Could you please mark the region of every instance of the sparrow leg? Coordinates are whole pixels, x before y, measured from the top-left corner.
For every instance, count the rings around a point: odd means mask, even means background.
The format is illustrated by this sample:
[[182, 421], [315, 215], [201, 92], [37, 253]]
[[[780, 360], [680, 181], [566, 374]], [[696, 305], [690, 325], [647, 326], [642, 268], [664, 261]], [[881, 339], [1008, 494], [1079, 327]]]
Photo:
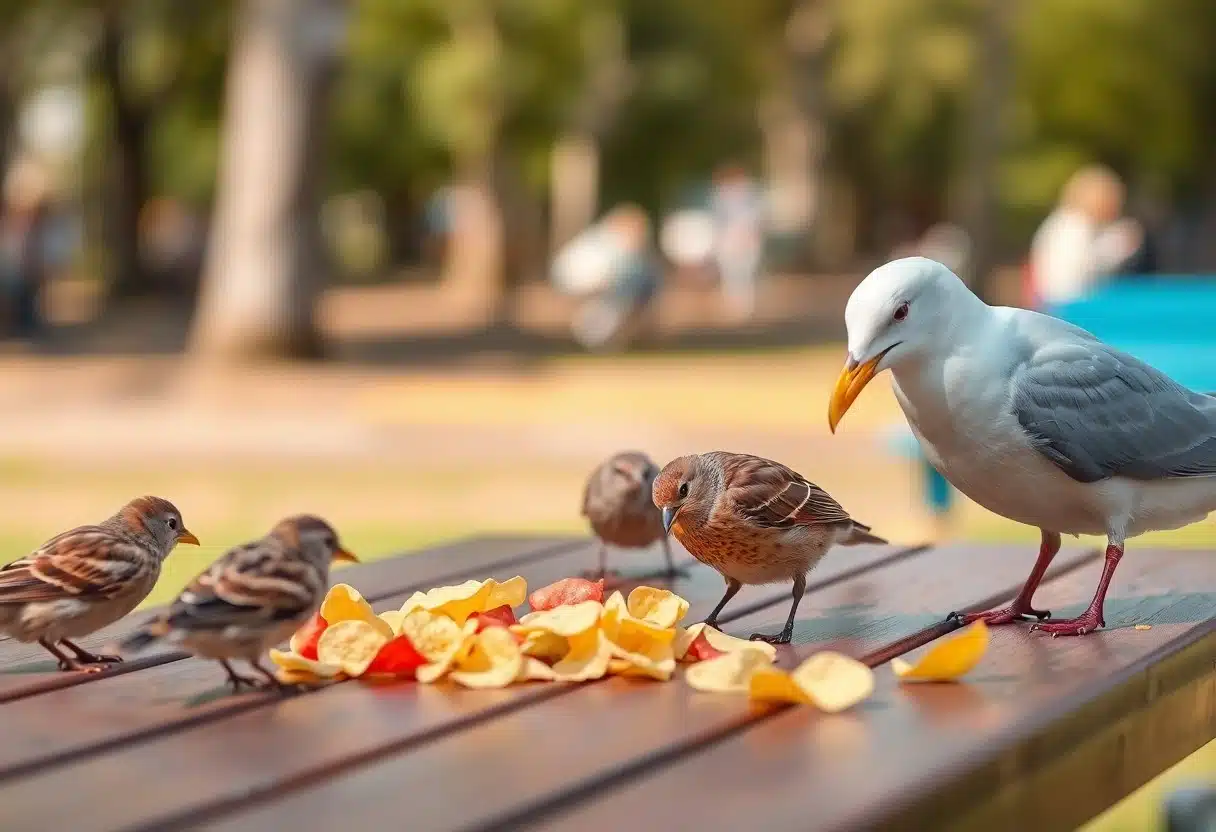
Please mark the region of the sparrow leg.
[[598, 569], [594, 570], [589, 570], [582, 573], [583, 577], [592, 580], [604, 579], [608, 577], [607, 560], [607, 546], [601, 539], [598, 543], [598, 550], [597, 555]]
[[726, 604], [740, 591], [742, 584], [734, 579], [727, 578], [727, 590], [722, 598], [704, 622], [706, 626], [717, 627], [717, 618], [720, 613]]
[[1031, 615], [1042, 621], [1050, 616], [1050, 611], [1035, 609], [1032, 605], [1032, 598], [1052, 561], [1061, 547], [1061, 536], [1053, 532], [1041, 531], [1041, 545], [1036, 562], [1028, 579], [1013, 601], [1008, 605], [998, 609], [964, 615], [964, 623], [968, 624], [983, 619], [987, 625], [1000, 625], [1022, 620]]
[[123, 658], [116, 655], [92, 654], [65, 638], [61, 638], [59, 643], [72, 651], [81, 662], [96, 664], [121, 663]]
[[797, 608], [806, 590], [806, 575], [801, 573], [794, 577], [793, 588], [793, 597], [791, 607], [785, 625], [780, 633], [774, 635], [755, 633], [750, 636], [750, 640], [763, 641], [772, 644], [787, 644], [791, 642]]
[[1104, 568], [1095, 594], [1087, 610], [1076, 618], [1041, 622], [1033, 624], [1031, 629], [1049, 633], [1053, 636], [1066, 635], [1083, 635], [1105, 626], [1103, 611], [1104, 603], [1111, 579], [1124, 552], [1123, 545], [1112, 543], [1106, 548]]
[[228, 677], [227, 682], [232, 687], [234, 692], [239, 692], [242, 686], [247, 686], [256, 689], [259, 685], [258, 680], [238, 674], [227, 660], [219, 659], [219, 663], [224, 667]]
[[105, 669], [104, 665], [92, 664], [87, 664], [62, 652], [57, 646], [45, 639], [39, 639], [39, 644], [58, 659], [58, 666], [61, 671], [78, 671], [86, 673], [98, 673]]
[[287, 694], [296, 692], [300, 689], [294, 685], [285, 684], [276, 677], [273, 672], [264, 667], [257, 659], [249, 660], [250, 666], [266, 679], [267, 684], [261, 687], [276, 690], [281, 693]]

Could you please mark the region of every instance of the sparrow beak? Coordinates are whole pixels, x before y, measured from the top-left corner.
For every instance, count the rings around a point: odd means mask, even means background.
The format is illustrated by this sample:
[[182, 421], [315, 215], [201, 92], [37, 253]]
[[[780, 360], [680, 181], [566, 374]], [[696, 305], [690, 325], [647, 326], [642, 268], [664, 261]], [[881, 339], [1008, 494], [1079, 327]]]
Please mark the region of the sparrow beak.
[[866, 386], [874, 377], [878, 365], [889, 349], [860, 365], [850, 355], [838, 378], [829, 404], [828, 419], [830, 431], [834, 434], [841, 419]]
[[201, 544], [197, 537], [187, 529], [183, 528], [178, 536], [178, 543], [183, 543], [197, 546]]
[[339, 548], [334, 554], [332, 560], [337, 561], [360, 563], [358, 557], [344, 548]]
[[669, 506], [662, 508], [662, 522], [665, 534], [668, 533], [677, 513], [678, 509]]

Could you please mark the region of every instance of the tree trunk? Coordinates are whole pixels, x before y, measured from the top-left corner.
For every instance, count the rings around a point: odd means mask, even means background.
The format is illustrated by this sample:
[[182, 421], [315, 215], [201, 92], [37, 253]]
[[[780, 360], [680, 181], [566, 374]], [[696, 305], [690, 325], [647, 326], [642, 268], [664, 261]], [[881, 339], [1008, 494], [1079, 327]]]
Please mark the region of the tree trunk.
[[146, 143], [148, 115], [131, 97], [123, 76], [121, 58], [123, 50], [122, 9], [120, 4], [106, 3], [103, 7], [100, 47], [100, 74], [109, 91], [111, 104], [112, 142], [108, 154], [103, 185], [108, 209], [103, 216], [103, 237], [105, 242], [107, 280], [110, 296], [122, 298], [146, 294], [154, 289], [140, 259], [139, 236], [140, 215], [148, 195], [148, 177], [146, 163]]
[[504, 223], [491, 162], [468, 166], [450, 191], [451, 228], [442, 280], [447, 297], [470, 323], [487, 325], [499, 321], [504, 313], [506, 268]]
[[551, 194], [550, 248], [555, 251], [568, 242], [594, 221], [598, 210], [600, 161], [599, 144], [594, 137], [578, 132], [561, 136], [552, 151], [550, 176]]
[[323, 127], [330, 82], [337, 65], [348, 10], [345, 0], [245, 0], [238, 20], [226, 91], [225, 131], [212, 237], [204, 270], [202, 294], [191, 347], [195, 354], [219, 360], [236, 360], [260, 357], [315, 357], [322, 351], [313, 308], [327, 276], [318, 213]]

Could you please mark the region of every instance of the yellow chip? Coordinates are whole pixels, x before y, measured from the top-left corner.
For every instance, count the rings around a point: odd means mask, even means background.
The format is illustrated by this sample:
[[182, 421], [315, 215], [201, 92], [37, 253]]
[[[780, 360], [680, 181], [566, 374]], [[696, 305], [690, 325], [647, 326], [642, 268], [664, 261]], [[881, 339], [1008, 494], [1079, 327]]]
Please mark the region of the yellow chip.
[[321, 635], [317, 647], [319, 661], [324, 664], [339, 666], [348, 676], [359, 677], [372, 662], [382, 646], [390, 639], [369, 623], [361, 620], [345, 620], [329, 626]]
[[1134, 630], [1141, 631], [1151, 630], [1153, 626], [1146, 624], [1138, 624], [1134, 626]]
[[347, 584], [337, 584], [329, 590], [320, 608], [320, 614], [328, 624], [332, 625], [346, 621], [364, 621], [389, 639], [394, 635], [389, 624], [378, 617], [370, 605], [357, 590]]
[[322, 678], [333, 678], [342, 673], [342, 668], [338, 665], [311, 660], [292, 652], [271, 649], [268, 654], [273, 664], [286, 671], [303, 672], [312, 674]]
[[643, 620], [657, 628], [668, 629], [673, 628], [687, 613], [689, 606], [687, 601], [669, 590], [645, 586], [638, 586], [631, 591], [628, 597], [626, 608], [633, 618]]
[[672, 643], [676, 635], [674, 627], [662, 627], [650, 620], [635, 617], [630, 612], [626, 601], [619, 592], [614, 592], [605, 603], [601, 623], [601, 627], [611, 641], [630, 652], [647, 652], [653, 642]]
[[810, 699], [820, 709], [829, 713], [834, 713], [847, 709], [869, 697], [874, 691], [874, 675], [871, 669], [862, 662], [839, 653], [827, 651], [812, 655], [790, 674], [792, 680]]
[[340, 672], [335, 677], [322, 677], [305, 670], [295, 670], [280, 667], [275, 669], [275, 678], [284, 685], [316, 685], [343, 680], [347, 677]]
[[529, 656], [525, 656], [515, 681], [529, 681], [533, 680], [548, 681], [556, 681], [557, 677], [552, 668], [541, 660]]
[[378, 617], [388, 625], [392, 631], [394, 637], [400, 634], [401, 621], [405, 615], [398, 610], [391, 610], [385, 612], [379, 613]]
[[685, 674], [685, 679], [689, 685], [698, 691], [716, 693], [748, 693], [751, 678], [758, 670], [770, 668], [771, 661], [763, 652], [755, 650], [740, 650], [698, 663], [688, 668]]
[[[535, 630], [531, 631], [523, 630], [521, 634], [524, 640], [521, 646], [521, 652], [527, 656], [535, 658], [551, 665], [564, 657], [570, 651], [570, 644], [568, 638], [543, 630]], [[515, 627], [510, 628], [512, 632], [519, 632], [521, 628]]]
[[579, 635], [597, 627], [604, 609], [603, 605], [593, 599], [572, 605], [564, 605], [547, 610], [528, 613], [520, 619], [518, 624], [526, 633], [538, 630], [569, 638]]
[[676, 664], [670, 643], [661, 641], [652, 641], [645, 645], [643, 650], [637, 651], [627, 650], [609, 640], [610, 649], [612, 657], [608, 670], [614, 674], [632, 676], [643, 676], [665, 681], [670, 679]]
[[501, 584], [493, 579], [482, 581], [470, 580], [458, 585], [437, 587], [425, 593], [416, 592], [401, 606], [400, 613], [407, 614], [419, 609], [446, 616], [461, 625], [472, 615], [506, 605], [514, 607], [522, 604], [526, 597], [527, 587], [525, 578], [517, 576]]
[[977, 665], [987, 650], [989, 642], [989, 629], [981, 618], [952, 638], [938, 642], [913, 664], [899, 657], [892, 659], [892, 669], [897, 677], [905, 681], [951, 681], [967, 673]]
[[472, 648], [472, 638], [476, 632], [477, 624], [475, 620], [466, 621], [463, 626], [456, 624], [454, 620], [444, 615], [421, 610], [416, 610], [403, 617], [401, 624], [401, 634], [407, 637], [415, 648], [429, 663], [416, 669], [416, 677], [420, 682], [431, 683], [442, 677], [454, 663], [460, 660]]
[[[791, 675], [782, 670], [771, 666], [756, 669], [750, 677], [748, 683], [748, 693], [751, 700], [770, 702], [789, 702], [803, 704], [811, 701], [809, 697], [794, 680]], [[732, 655], [746, 655], [742, 653]]]
[[602, 632], [597, 629], [591, 629], [570, 638], [570, 650], [566, 656], [551, 668], [555, 681], [578, 682], [601, 678], [606, 674], [612, 655], [610, 644]]
[[524, 658], [514, 637], [505, 627], [490, 627], [474, 635], [470, 650], [458, 660], [458, 669], [450, 671], [450, 678], [455, 682], [469, 688], [505, 688], [517, 679], [524, 663]]
[[694, 641], [703, 633], [709, 645], [722, 652], [728, 653], [744, 650], [759, 652], [766, 656], [770, 662], [776, 659], [777, 652], [775, 646], [767, 642], [746, 640], [731, 636], [701, 622], [679, 631], [673, 643], [673, 650], [677, 660], [683, 660]]

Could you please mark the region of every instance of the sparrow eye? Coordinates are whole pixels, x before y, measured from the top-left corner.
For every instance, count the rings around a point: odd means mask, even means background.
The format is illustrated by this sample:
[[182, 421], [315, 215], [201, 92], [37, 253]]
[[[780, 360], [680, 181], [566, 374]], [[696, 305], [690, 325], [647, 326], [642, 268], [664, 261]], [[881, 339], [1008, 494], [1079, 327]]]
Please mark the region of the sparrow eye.
[[905, 301], [894, 311], [893, 319], [897, 322], [905, 320], [909, 313], [909, 304]]
[[678, 491], [678, 497], [681, 499], [685, 499], [688, 495], [689, 488], [687, 482], [680, 484]]
[[177, 519], [173, 517], [169, 517], [167, 521], [167, 525], [170, 530], [176, 530], [178, 527], [178, 523]]

